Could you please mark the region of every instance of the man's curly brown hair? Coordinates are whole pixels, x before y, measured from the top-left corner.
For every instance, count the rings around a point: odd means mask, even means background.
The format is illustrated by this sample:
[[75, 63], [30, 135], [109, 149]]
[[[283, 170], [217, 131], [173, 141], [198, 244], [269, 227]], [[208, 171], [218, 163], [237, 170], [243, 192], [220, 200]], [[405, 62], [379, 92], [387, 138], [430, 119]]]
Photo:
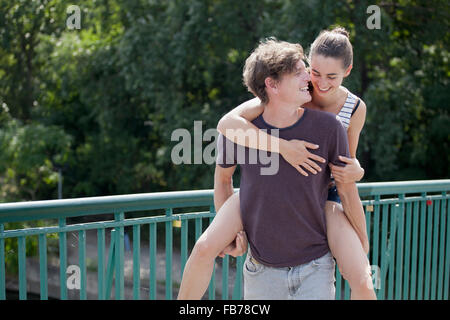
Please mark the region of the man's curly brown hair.
[[269, 103], [269, 98], [265, 89], [265, 78], [270, 77], [276, 81], [280, 81], [283, 75], [295, 72], [298, 61], [304, 59], [304, 53], [301, 45], [278, 40], [272, 37], [261, 41], [259, 45], [246, 60], [243, 72], [243, 81], [249, 91], [259, 98], [263, 104]]

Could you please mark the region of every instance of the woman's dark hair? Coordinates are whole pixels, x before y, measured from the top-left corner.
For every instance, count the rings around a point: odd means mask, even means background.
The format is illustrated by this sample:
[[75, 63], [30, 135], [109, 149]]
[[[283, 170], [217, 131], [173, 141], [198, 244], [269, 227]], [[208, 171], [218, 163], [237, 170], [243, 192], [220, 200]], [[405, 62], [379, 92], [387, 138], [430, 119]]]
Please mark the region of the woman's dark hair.
[[315, 40], [311, 46], [309, 53], [309, 60], [311, 61], [312, 56], [317, 54], [342, 60], [344, 69], [347, 69], [353, 62], [353, 51], [352, 46], [349, 39], [349, 34], [345, 28], [341, 27], [336, 27], [331, 30], [323, 30]]

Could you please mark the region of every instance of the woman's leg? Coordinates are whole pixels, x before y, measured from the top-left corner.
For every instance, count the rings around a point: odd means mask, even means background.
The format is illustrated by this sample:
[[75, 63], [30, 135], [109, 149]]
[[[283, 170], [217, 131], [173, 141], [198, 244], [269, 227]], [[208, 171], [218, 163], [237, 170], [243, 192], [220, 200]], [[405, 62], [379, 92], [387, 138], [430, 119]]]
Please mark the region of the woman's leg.
[[327, 234], [329, 246], [332, 253], [335, 258], [341, 274], [349, 283], [351, 290], [351, 300], [371, 300], [376, 298], [373, 286], [369, 261], [364, 251], [360, 240], [344, 213], [342, 207], [339, 203], [331, 201], [327, 201], [325, 206], [327, 226]]
[[217, 213], [213, 221], [197, 241], [189, 258], [185, 266], [182, 280], [178, 296], [178, 299], [201, 299], [207, 288], [212, 274], [215, 259], [220, 252], [236, 238], [236, 234], [243, 229], [240, 212], [240, 208], [239, 193], [235, 193], [225, 202]]

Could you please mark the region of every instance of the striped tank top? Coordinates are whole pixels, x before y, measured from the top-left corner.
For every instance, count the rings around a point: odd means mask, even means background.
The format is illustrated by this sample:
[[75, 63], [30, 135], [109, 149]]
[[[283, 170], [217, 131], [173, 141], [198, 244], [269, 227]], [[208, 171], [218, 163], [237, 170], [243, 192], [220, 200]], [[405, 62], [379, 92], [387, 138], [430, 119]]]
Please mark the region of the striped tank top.
[[[360, 99], [354, 94], [347, 90], [348, 95], [346, 101], [337, 115], [337, 119], [339, 119], [343, 125], [347, 131], [350, 124], [350, 119], [357, 109], [360, 103]], [[328, 191], [328, 196], [327, 201], [333, 201], [339, 203], [341, 203], [340, 197], [339, 197], [335, 183], [335, 179], [331, 173], [331, 180], [333, 184]]]
[[350, 120], [352, 115], [354, 114], [358, 107], [360, 102], [360, 99], [355, 95], [349, 91], [347, 90], [348, 93], [346, 101], [337, 115], [337, 117], [341, 122], [347, 131], [350, 124]]

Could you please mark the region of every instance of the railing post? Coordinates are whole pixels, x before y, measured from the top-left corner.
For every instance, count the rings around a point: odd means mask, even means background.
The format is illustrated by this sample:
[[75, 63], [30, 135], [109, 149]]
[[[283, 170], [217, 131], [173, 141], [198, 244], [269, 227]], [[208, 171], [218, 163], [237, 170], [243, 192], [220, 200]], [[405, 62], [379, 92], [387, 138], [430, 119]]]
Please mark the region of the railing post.
[[437, 289], [437, 278], [438, 256], [438, 248], [439, 226], [439, 200], [436, 200], [434, 207], [433, 214], [434, 223], [433, 224], [433, 241], [432, 248], [433, 246], [432, 257], [432, 261], [431, 282], [431, 299], [434, 300], [436, 299]]
[[140, 225], [133, 225], [133, 299], [136, 300], [140, 300]]
[[98, 258], [97, 262], [98, 284], [98, 299], [103, 301], [106, 297], [105, 296], [105, 269], [104, 265], [105, 247], [105, 228], [101, 228], [97, 230], [97, 242]]
[[[172, 221], [170, 220], [165, 222], [165, 233], [166, 239], [165, 243], [166, 255], [166, 279], [165, 283], [166, 297], [167, 301], [172, 299], [172, 287], [173, 283], [172, 278], [172, 267], [173, 245], [173, 236]], [[173, 211], [172, 207], [171, 208], [166, 209], [166, 217], [172, 217]]]
[[[213, 269], [212, 274], [209, 285], [208, 290], [208, 299], [210, 300], [214, 300], [215, 298], [215, 263], [216, 259], [214, 259]], [[210, 207], [210, 211], [211, 213], [215, 213], [215, 210], [214, 205], [211, 205]], [[210, 225], [214, 218], [214, 217], [210, 217], [209, 219], [209, 223]]]
[[421, 197], [422, 197], [421, 201], [420, 212], [420, 227], [419, 250], [419, 259], [417, 263], [418, 265], [418, 274], [417, 299], [422, 301], [423, 295], [423, 289], [424, 285], [423, 280], [425, 260], [425, 243], [426, 231], [425, 233], [426, 227], [426, 193], [422, 193]]
[[229, 278], [228, 280], [229, 274], [229, 257], [227, 254], [222, 260], [222, 300], [228, 300], [229, 291], [228, 288], [228, 284]]
[[432, 230], [433, 214], [433, 203], [429, 204], [427, 202], [427, 225], [426, 248], [426, 254], [425, 277], [425, 287], [424, 298], [425, 300], [429, 300], [430, 296], [430, 292], [431, 270], [431, 266], [432, 240], [432, 236], [433, 228]]
[[416, 299], [416, 295], [417, 289], [416, 291], [417, 277], [417, 256], [418, 252], [419, 230], [419, 207], [420, 203], [416, 201], [412, 204], [413, 208], [413, 224], [412, 237], [411, 260], [412, 264], [411, 269], [411, 274], [410, 295], [410, 299]]
[[[124, 227], [122, 226], [117, 227], [115, 248], [116, 246], [115, 265], [115, 294], [116, 300], [124, 300]], [[123, 222], [124, 218], [124, 212], [114, 213], [116, 223], [117, 222]]]
[[394, 204], [391, 208], [390, 215], [391, 215], [390, 220], [390, 233], [388, 246], [389, 258], [389, 265], [388, 263], [389, 268], [388, 281], [388, 299], [393, 301], [394, 297], [394, 290], [395, 268], [395, 258], [396, 240], [397, 222], [398, 204]]
[[403, 261], [404, 247], [404, 205], [405, 195], [400, 193], [399, 198], [399, 204], [396, 205], [395, 208], [396, 221], [398, 222], [397, 227], [398, 231], [397, 232], [397, 241], [395, 270], [396, 271], [395, 282], [395, 299], [398, 300], [402, 299], [402, 285], [403, 271], [403, 267], [404, 259]]
[[43, 300], [48, 300], [48, 287], [47, 264], [47, 247], [46, 234], [40, 234], [39, 237], [39, 244], [40, 278], [40, 299]]
[[381, 266], [380, 268], [381, 272], [380, 279], [380, 289], [377, 296], [378, 299], [385, 299], [387, 284], [386, 286], [387, 274], [388, 263], [387, 244], [387, 234], [389, 215], [389, 209], [388, 204], [382, 204], [382, 221], [381, 238], [380, 243], [381, 241], [381, 257], [380, 262]]
[[27, 288], [26, 267], [26, 240], [25, 236], [20, 236], [18, 239], [18, 252], [19, 274], [19, 299], [22, 300], [26, 300], [27, 298]]
[[232, 300], [238, 300], [242, 299], [242, 287], [243, 275], [242, 271], [244, 261], [245, 261], [246, 254], [243, 255], [236, 258], [236, 277], [234, 287], [233, 289]]
[[[61, 232], [57, 235], [59, 235], [59, 249], [60, 271], [60, 300], [67, 300], [67, 274], [66, 276], [67, 268], [67, 232]], [[62, 228], [66, 226], [66, 218], [59, 218], [58, 221], [59, 227]]]
[[[371, 264], [379, 268], [379, 254], [380, 222], [380, 197], [378, 194], [374, 199], [374, 229], [372, 245], [372, 257]], [[379, 290], [380, 289], [379, 285], [378, 287], [374, 286], [375, 288]], [[373, 279], [377, 282], [379, 282], [379, 280], [377, 279]], [[382, 276], [378, 272], [378, 277]]]
[[449, 201], [447, 201], [447, 206], [446, 215], [447, 223], [446, 227], [447, 231], [446, 248], [445, 270], [444, 287], [444, 300], [448, 300], [449, 299], [450, 269], [450, 214], [449, 216], [450, 210]]
[[[372, 213], [373, 209], [368, 207], [369, 206], [365, 206], [364, 211], [365, 218], [366, 222], [366, 229], [368, 238], [368, 242], [370, 247], [371, 248], [370, 244], [372, 239], [371, 232], [371, 221]], [[370, 250], [367, 255], [367, 257], [370, 261]]]
[[[4, 238], [0, 238], [0, 300], [6, 300], [6, 292], [5, 279], [6, 275], [5, 270], [5, 242]], [[3, 235], [4, 231], [4, 226], [1, 222], [0, 225], [0, 235]]]
[[336, 280], [335, 285], [335, 299], [338, 300], [342, 300], [342, 279], [343, 281], [341, 274], [340, 274], [338, 266], [336, 264], [335, 271], [335, 276]]
[[185, 266], [187, 261], [188, 255], [188, 220], [184, 218], [181, 222], [181, 258], [180, 256], [181, 262], [181, 279], [182, 279]]
[[150, 223], [149, 228], [149, 264], [150, 268], [149, 277], [149, 300], [155, 300], [157, 296], [156, 291], [156, 268], [157, 262], [156, 264], [157, 254], [157, 229], [156, 222]]
[[115, 266], [116, 244], [116, 234], [117, 230], [113, 229], [110, 234], [110, 246], [108, 256], [107, 268], [106, 275], [106, 280], [105, 297], [108, 301], [111, 297], [111, 291]]
[[407, 201], [406, 207], [406, 211], [405, 216], [406, 214], [405, 248], [404, 270], [403, 289], [403, 294], [402, 299], [405, 300], [409, 299], [409, 295], [408, 292], [410, 284], [410, 271], [411, 259], [410, 261], [411, 253], [411, 231], [412, 209], [411, 211], [412, 203]]
[[79, 257], [80, 279], [80, 300], [86, 300], [87, 298], [87, 278], [86, 257], [86, 234], [85, 230], [80, 230], [79, 233]]
[[[440, 220], [440, 230], [439, 245], [440, 249], [439, 251], [438, 286], [437, 299], [441, 300], [443, 297], [444, 273], [444, 261], [446, 261], [445, 256], [445, 252], [444, 250], [445, 246], [446, 218], [446, 202], [445, 197], [447, 193], [443, 192], [441, 194], [443, 198], [441, 201]], [[447, 259], [450, 259], [448, 256]]]

